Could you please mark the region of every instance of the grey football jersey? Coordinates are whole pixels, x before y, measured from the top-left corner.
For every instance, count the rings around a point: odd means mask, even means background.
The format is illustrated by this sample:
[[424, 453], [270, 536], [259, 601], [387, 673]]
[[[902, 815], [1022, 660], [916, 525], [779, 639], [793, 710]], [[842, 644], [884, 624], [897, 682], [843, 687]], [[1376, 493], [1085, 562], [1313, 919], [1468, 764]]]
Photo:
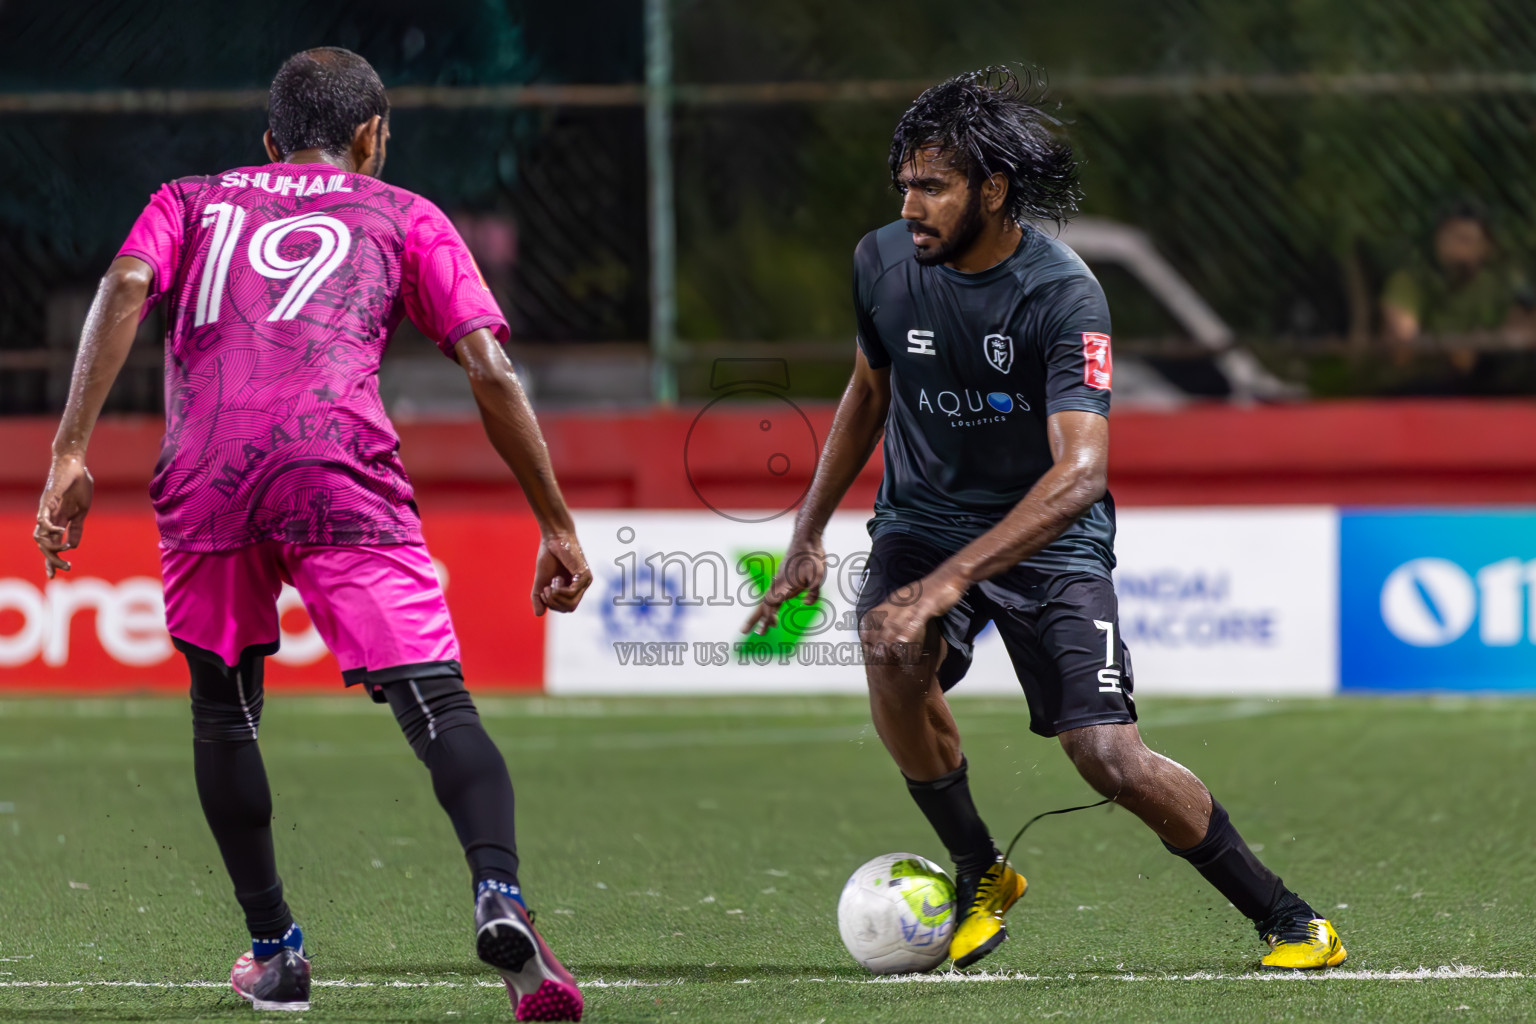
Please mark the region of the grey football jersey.
[[[1002, 519], [1053, 464], [1046, 427], [1047, 416], [1068, 409], [1108, 415], [1112, 374], [1109, 312], [1100, 284], [1082, 261], [1065, 243], [1028, 227], [1017, 250], [1000, 264], [975, 275], [916, 263], [908, 225], [899, 221], [867, 234], [856, 248], [854, 286], [858, 342], [872, 368], [890, 367], [892, 400], [884, 435], [884, 475], [870, 526], [873, 534], [894, 530], [923, 533], [948, 548], [959, 549]], [[1084, 571], [1107, 576], [1113, 567], [1114, 508], [1108, 493], [1059, 538], [1024, 564], [1051, 571]]]

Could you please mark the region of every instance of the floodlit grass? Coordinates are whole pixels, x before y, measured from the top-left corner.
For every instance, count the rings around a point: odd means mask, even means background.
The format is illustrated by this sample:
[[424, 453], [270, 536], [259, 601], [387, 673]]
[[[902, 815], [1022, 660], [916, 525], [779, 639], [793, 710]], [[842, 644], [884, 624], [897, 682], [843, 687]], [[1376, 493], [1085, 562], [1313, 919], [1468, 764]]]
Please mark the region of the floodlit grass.
[[[507, 754], [517, 788], [525, 886], [548, 941], [586, 985], [589, 1021], [816, 1021], [1515, 1020], [1536, 1017], [1536, 829], [1529, 786], [1536, 777], [1536, 704], [1516, 700], [1142, 701], [1147, 741], [1200, 773], [1265, 860], [1338, 925], [1352, 957], [1335, 977], [1271, 977], [1254, 971], [1262, 947], [1244, 920], [1127, 813], [1108, 808], [1040, 822], [1014, 857], [1032, 889], [1009, 919], [1014, 939], [968, 974], [872, 982], [848, 958], [836, 935], [835, 904], [844, 877], [868, 856], [899, 849], [943, 858], [870, 727], [863, 701], [834, 699], [483, 700], [487, 726]], [[242, 1018], [251, 1012], [224, 984], [246, 937], [194, 793], [185, 700], [0, 700], [0, 1021], [146, 1021]], [[314, 1021], [510, 1020], [506, 995], [472, 956], [467, 872], [428, 782], [386, 711], [361, 697], [303, 698], [270, 697], [262, 741], [276, 797], [280, 865], [315, 959]], [[1029, 735], [1023, 700], [956, 700], [978, 802], [1001, 841], [1033, 812], [1092, 799], [1053, 742]]]

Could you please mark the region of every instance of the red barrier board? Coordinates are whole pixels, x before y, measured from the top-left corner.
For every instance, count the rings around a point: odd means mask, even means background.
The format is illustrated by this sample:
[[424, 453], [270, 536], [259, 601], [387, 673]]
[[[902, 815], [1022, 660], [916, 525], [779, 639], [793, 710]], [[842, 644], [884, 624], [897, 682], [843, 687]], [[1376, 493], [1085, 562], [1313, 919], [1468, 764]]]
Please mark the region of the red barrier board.
[[[82, 547], [69, 555], [75, 569], [47, 581], [41, 557], [28, 539], [34, 525], [30, 517], [0, 515], [0, 632], [0, 689], [78, 691], [184, 687], [187, 674], [164, 629], [157, 529], [149, 513], [94, 513], [87, 519]], [[542, 689], [544, 668], [544, 621], [534, 618], [528, 601], [539, 530], [529, 515], [444, 512], [430, 518], [423, 528], [442, 577], [462, 649], [466, 677], [473, 689]], [[267, 680], [273, 688], [341, 687], [339, 666], [325, 649], [295, 593], [289, 587], [280, 601], [283, 649], [268, 661]]]
[[[1536, 503], [1536, 402], [1507, 399], [1400, 399], [1243, 406], [1212, 402], [1163, 411], [1116, 408], [1111, 417], [1110, 486], [1119, 505], [1475, 505]], [[790, 410], [785, 399], [717, 402], [701, 408], [541, 411], [540, 420], [562, 490], [572, 508], [702, 509], [706, 507], [778, 509], [798, 500], [812, 479], [815, 446], [826, 439], [834, 408], [821, 402]], [[436, 511], [500, 512], [523, 505], [515, 482], [474, 420], [400, 422], [401, 453], [429, 526]], [[90, 464], [96, 476], [96, 507], [103, 512], [145, 509], [147, 488], [159, 451], [164, 424], [155, 417], [106, 417], [93, 433]], [[0, 420], [0, 514], [33, 512], [47, 471], [56, 418]], [[842, 508], [870, 509], [882, 474], [879, 449], [852, 486]]]

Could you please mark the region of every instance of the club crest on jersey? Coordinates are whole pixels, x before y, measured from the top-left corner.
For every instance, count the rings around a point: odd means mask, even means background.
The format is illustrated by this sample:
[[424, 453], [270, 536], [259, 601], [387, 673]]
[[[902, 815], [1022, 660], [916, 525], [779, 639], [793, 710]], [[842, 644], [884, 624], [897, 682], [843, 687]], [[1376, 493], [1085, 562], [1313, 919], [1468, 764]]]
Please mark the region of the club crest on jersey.
[[999, 372], [1006, 374], [1010, 371], [1014, 360], [1014, 351], [1011, 337], [998, 334], [989, 334], [983, 339], [984, 351], [988, 362]]
[[1085, 385], [1100, 390], [1111, 390], [1112, 378], [1112, 356], [1110, 347], [1111, 337], [1102, 333], [1084, 332], [1082, 336], [1084, 345], [1085, 371]]

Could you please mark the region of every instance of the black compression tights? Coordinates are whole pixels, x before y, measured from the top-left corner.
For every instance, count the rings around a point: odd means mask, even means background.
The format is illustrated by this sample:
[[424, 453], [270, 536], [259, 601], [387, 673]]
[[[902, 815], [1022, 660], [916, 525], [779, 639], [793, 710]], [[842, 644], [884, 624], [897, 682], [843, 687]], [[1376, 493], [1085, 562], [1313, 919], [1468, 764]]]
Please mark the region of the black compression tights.
[[517, 883], [518, 862], [514, 823], [514, 793], [504, 759], [484, 728], [461, 678], [455, 674], [430, 678], [405, 680], [383, 684], [384, 693], [410, 744], [431, 773], [435, 794], [452, 821], [476, 884], [486, 879]]
[[178, 642], [190, 665], [194, 744], [194, 771], [199, 798], [253, 937], [268, 938], [281, 936], [293, 922], [276, 869], [271, 828], [272, 799], [256, 737], [263, 703], [263, 652], [249, 649], [236, 667], [226, 666], [216, 654]]
[[[253, 937], [280, 937], [293, 922], [276, 868], [271, 826], [272, 798], [256, 738], [262, 709], [264, 650], [249, 649], [236, 667], [228, 667], [217, 654], [177, 641], [190, 666], [194, 737], [194, 768], [199, 797]], [[504, 760], [483, 727], [455, 666], [444, 666], [422, 666], [433, 676], [383, 684], [383, 690], [410, 744], [431, 773], [434, 791], [455, 827], [475, 883], [489, 879], [517, 884], [519, 863], [516, 851], [513, 790]]]

